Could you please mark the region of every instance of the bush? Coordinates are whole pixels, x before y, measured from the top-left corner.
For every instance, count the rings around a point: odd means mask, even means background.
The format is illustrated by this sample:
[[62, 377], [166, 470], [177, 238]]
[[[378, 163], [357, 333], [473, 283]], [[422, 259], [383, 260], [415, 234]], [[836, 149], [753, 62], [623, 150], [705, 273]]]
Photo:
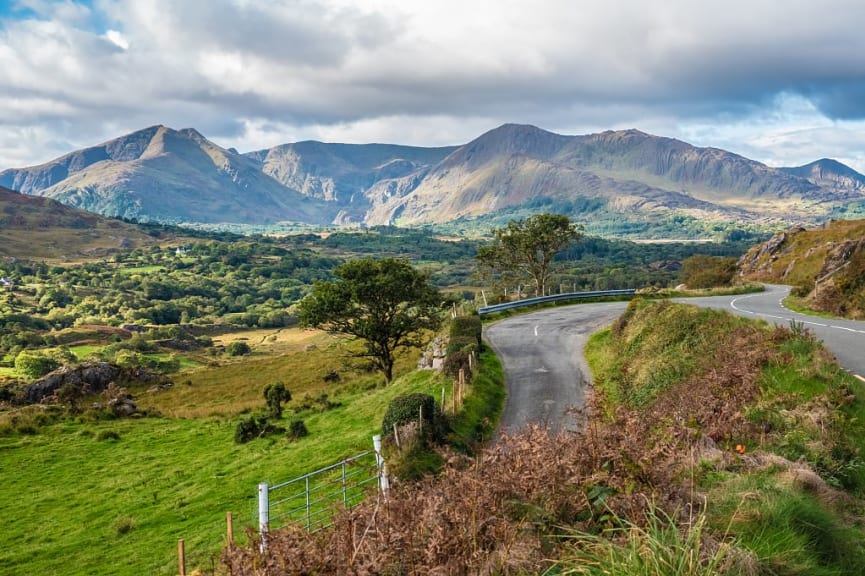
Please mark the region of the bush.
[[237, 426], [235, 430], [234, 439], [236, 443], [240, 444], [248, 442], [254, 439], [285, 432], [285, 429], [274, 425], [268, 420], [267, 416], [261, 415], [257, 416], [253, 415], [238, 422]]
[[41, 377], [60, 367], [60, 363], [55, 359], [40, 353], [25, 350], [19, 353], [16, 357], [14, 363], [16, 371], [27, 378], [34, 379]]
[[288, 430], [286, 434], [288, 440], [296, 440], [308, 436], [309, 434], [308, 430], [303, 420], [297, 419], [299, 420], [293, 420], [290, 424]]
[[479, 316], [467, 316], [454, 318], [451, 323], [450, 332], [451, 339], [464, 337], [473, 339], [474, 343], [480, 348], [482, 344], [482, 323]]
[[417, 421], [422, 409], [423, 417], [423, 438], [436, 442], [442, 442], [447, 432], [447, 422], [435, 400], [431, 395], [420, 393], [413, 393], [395, 397], [390, 403], [384, 417], [382, 424], [383, 435], [387, 436], [393, 433], [394, 426], [399, 427]]
[[444, 373], [450, 377], [457, 378], [459, 374], [460, 369], [464, 370], [467, 377], [472, 373], [469, 366], [469, 359], [471, 352], [459, 351], [448, 354], [444, 360], [442, 368]]
[[691, 289], [697, 289], [710, 288], [730, 285], [736, 273], [737, 259], [733, 257], [717, 257], [702, 255], [694, 255], [682, 261], [681, 280]]
[[470, 351], [477, 350], [478, 346], [474, 337], [460, 336], [451, 336], [448, 342], [446, 352], [448, 355], [463, 351]]
[[251, 353], [251, 349], [249, 345], [245, 342], [241, 341], [234, 341], [229, 344], [226, 348], [226, 352], [230, 357], [247, 355]]

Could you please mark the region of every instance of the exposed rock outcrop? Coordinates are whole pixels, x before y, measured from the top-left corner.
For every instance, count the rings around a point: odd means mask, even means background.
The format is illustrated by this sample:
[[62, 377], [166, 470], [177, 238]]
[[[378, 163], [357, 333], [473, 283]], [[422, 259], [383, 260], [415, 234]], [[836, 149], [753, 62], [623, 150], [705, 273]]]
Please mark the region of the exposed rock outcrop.
[[139, 368], [126, 369], [114, 364], [106, 362], [95, 362], [72, 367], [64, 366], [52, 372], [26, 387], [24, 393], [25, 400], [30, 403], [38, 403], [50, 396], [65, 385], [72, 385], [87, 393], [101, 393], [113, 382], [134, 382], [138, 383], [161, 382], [167, 380], [164, 375]]

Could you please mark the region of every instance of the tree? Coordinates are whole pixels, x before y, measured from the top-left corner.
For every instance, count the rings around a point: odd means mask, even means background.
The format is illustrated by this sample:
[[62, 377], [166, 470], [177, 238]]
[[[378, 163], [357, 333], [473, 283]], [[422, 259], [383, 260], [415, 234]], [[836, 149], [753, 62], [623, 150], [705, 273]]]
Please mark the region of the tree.
[[240, 356], [247, 355], [251, 353], [251, 349], [249, 345], [245, 342], [237, 340], [239, 341], [234, 341], [228, 344], [226, 348], [226, 353], [230, 356]]
[[285, 386], [282, 381], [267, 385], [264, 389], [264, 396], [268, 409], [269, 414], [272, 418], [279, 419], [282, 417], [282, 403], [290, 401], [292, 398], [290, 391]]
[[536, 295], [545, 295], [547, 281], [552, 273], [552, 261], [556, 254], [581, 237], [582, 226], [572, 223], [566, 215], [544, 213], [531, 216], [524, 220], [512, 220], [505, 227], [492, 230], [495, 237], [493, 244], [479, 247], [476, 259], [478, 268], [481, 274], [489, 277], [497, 277], [503, 280], [524, 281], [528, 278], [535, 283]]
[[367, 257], [348, 261], [334, 269], [335, 281], [316, 281], [312, 290], [298, 305], [300, 326], [319, 328], [360, 338], [365, 342], [365, 349], [359, 356], [371, 358], [376, 368], [383, 372], [388, 383], [392, 380], [395, 351], [400, 348], [421, 346], [421, 331], [436, 328], [439, 324], [438, 312], [442, 299], [437, 289], [430, 285], [428, 275], [413, 268], [406, 260], [394, 258], [375, 259]]

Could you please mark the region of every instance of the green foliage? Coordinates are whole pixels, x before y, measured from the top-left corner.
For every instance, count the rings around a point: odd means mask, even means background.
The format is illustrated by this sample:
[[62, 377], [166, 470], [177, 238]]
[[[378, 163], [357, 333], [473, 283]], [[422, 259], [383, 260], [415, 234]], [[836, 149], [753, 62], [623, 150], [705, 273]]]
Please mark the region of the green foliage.
[[681, 279], [690, 289], [703, 289], [730, 285], [737, 270], [737, 259], [729, 257], [715, 257], [703, 255], [695, 255], [685, 259], [682, 263]]
[[[819, 492], [790, 486], [776, 474], [766, 472], [752, 476], [734, 477], [713, 489], [717, 509], [712, 524], [736, 534], [740, 547], [748, 550], [765, 574], [797, 574], [808, 575], [865, 574], [865, 551], [861, 548], [862, 531], [851, 526], [831, 502], [821, 499]], [[757, 496], [742, 498], [741, 494]]]
[[444, 459], [439, 451], [416, 442], [408, 450], [401, 452], [395, 452], [387, 456], [388, 472], [400, 480], [407, 482], [418, 481], [425, 477], [438, 474], [444, 465]]
[[[461, 369], [467, 378], [471, 376], [470, 362], [469, 358], [472, 353], [461, 350], [448, 352], [443, 362], [442, 369], [444, 373], [452, 378], [457, 378]], [[473, 343], [469, 345], [474, 346]]]
[[428, 275], [415, 269], [405, 260], [390, 258], [380, 259], [365, 258], [346, 262], [335, 269], [336, 281], [315, 283], [311, 294], [301, 301], [298, 307], [300, 324], [361, 338], [366, 346], [363, 356], [370, 357], [389, 383], [393, 377], [394, 352], [399, 348], [420, 346], [422, 342], [422, 332], [436, 328], [440, 323], [438, 313], [442, 298], [438, 291], [430, 285]]
[[271, 418], [278, 419], [282, 417], [282, 403], [290, 401], [292, 397], [290, 391], [285, 386], [283, 382], [276, 382], [265, 387], [263, 392], [269, 414]]
[[394, 426], [399, 427], [414, 422], [419, 422], [422, 414], [423, 424], [423, 439], [435, 442], [442, 441], [447, 431], [447, 422], [435, 400], [431, 395], [420, 393], [412, 393], [394, 398], [389, 405], [382, 422], [383, 435], [387, 436], [393, 434]]
[[257, 438], [261, 438], [266, 436], [284, 433], [285, 429], [275, 425], [270, 422], [267, 416], [263, 415], [252, 415], [239, 421], [236, 426], [234, 436], [235, 443], [241, 444], [246, 443]]
[[707, 545], [707, 515], [703, 513], [696, 517], [689, 527], [683, 531], [671, 517], [658, 508], [653, 508], [648, 512], [645, 524], [638, 524], [630, 520], [620, 519], [615, 523], [621, 527], [610, 529], [599, 535], [585, 532], [576, 532], [565, 536], [570, 544], [557, 566], [544, 574], [551, 576], [555, 574], [594, 576], [610, 575], [623, 576], [717, 576], [727, 574], [731, 576], [742, 573], [728, 543], [712, 548]]
[[32, 379], [39, 378], [60, 367], [61, 363], [58, 360], [43, 353], [24, 350], [15, 357], [14, 365], [17, 372], [27, 378]]
[[243, 341], [237, 340], [230, 343], [226, 346], [226, 353], [230, 356], [234, 357], [247, 355], [251, 353], [251, 349], [249, 345]]
[[286, 433], [287, 439], [291, 441], [300, 439], [309, 435], [309, 432], [303, 420], [299, 419], [295, 419], [290, 422], [288, 429]]
[[481, 446], [489, 439], [495, 430], [505, 402], [505, 378], [503, 369], [498, 359], [492, 351], [484, 350], [479, 357], [479, 368], [473, 376], [461, 411], [450, 419], [451, 432], [448, 437], [449, 444], [461, 450], [472, 451]]
[[471, 316], [459, 316], [451, 320], [450, 331], [450, 335], [451, 339], [465, 337], [474, 339], [478, 349], [480, 349], [482, 342], [482, 322], [479, 316], [473, 315]]
[[479, 348], [476, 337], [471, 336], [452, 336], [448, 342], [446, 353], [449, 355], [459, 352], [477, 351]]
[[511, 221], [503, 228], [492, 230], [495, 238], [493, 243], [479, 247], [476, 259], [480, 275], [495, 282], [530, 281], [534, 283], [536, 296], [546, 294], [547, 284], [552, 272], [553, 259], [556, 254], [581, 237], [580, 231], [582, 227], [575, 224], [565, 215], [544, 213], [534, 215], [522, 220]]

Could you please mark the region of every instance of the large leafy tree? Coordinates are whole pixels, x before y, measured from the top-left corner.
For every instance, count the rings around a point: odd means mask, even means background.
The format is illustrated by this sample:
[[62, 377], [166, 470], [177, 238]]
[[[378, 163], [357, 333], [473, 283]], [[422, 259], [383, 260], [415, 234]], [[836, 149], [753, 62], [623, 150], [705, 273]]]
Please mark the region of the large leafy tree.
[[311, 293], [299, 303], [299, 320], [302, 326], [319, 328], [360, 338], [365, 342], [365, 350], [359, 355], [371, 358], [377, 368], [383, 372], [388, 383], [392, 380], [395, 351], [399, 348], [421, 346], [422, 330], [436, 328], [439, 323], [439, 309], [443, 298], [430, 283], [428, 275], [413, 268], [406, 260], [394, 258], [375, 259], [364, 258], [349, 261], [334, 269], [335, 281], [319, 281], [315, 283]]
[[479, 271], [482, 276], [499, 278], [504, 281], [530, 281], [534, 283], [537, 295], [545, 294], [547, 282], [553, 270], [553, 259], [556, 254], [581, 237], [582, 227], [571, 222], [567, 215], [544, 213], [531, 216], [525, 219], [511, 221], [503, 228], [493, 229], [494, 241], [490, 244], [479, 247], [476, 259]]

